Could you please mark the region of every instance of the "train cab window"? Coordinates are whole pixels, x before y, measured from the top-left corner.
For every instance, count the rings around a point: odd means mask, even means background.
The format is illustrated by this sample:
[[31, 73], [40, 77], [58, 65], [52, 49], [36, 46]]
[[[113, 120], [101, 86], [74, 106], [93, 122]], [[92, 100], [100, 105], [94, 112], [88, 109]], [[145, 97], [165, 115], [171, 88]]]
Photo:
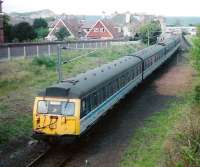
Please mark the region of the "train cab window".
[[75, 112], [75, 104], [70, 102], [67, 103], [63, 105], [62, 104], [62, 108], [61, 112], [63, 115], [70, 116], [74, 116]]

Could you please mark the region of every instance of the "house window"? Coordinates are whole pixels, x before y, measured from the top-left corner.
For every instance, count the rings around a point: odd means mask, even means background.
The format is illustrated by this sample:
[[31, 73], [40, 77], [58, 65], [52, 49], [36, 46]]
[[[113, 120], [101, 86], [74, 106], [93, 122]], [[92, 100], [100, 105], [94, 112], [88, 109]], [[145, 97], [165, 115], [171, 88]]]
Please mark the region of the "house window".
[[94, 32], [99, 32], [99, 28], [94, 28]]
[[100, 32], [105, 32], [105, 29], [104, 28], [100, 28]]

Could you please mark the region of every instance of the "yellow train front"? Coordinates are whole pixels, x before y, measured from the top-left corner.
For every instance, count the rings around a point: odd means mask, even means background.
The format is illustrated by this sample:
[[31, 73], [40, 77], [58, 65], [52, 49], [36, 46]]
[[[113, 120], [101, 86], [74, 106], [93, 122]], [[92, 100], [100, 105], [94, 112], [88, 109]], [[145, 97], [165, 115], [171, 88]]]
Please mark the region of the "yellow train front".
[[39, 138], [39, 139], [65, 136], [70, 137], [76, 137], [81, 135], [89, 129], [115, 104], [161, 65], [174, 54], [180, 45], [179, 39], [171, 39], [160, 45], [154, 45], [142, 51], [140, 51], [132, 55], [123, 57], [110, 63], [78, 75], [77, 76], [61, 82], [53, 86], [47, 88], [42, 92], [35, 99], [33, 111], [33, 129], [34, 137]]
[[33, 127], [35, 135], [41, 136], [48, 135], [54, 136], [67, 135], [79, 135], [80, 133], [80, 104], [80, 100], [78, 99], [53, 98], [49, 97], [36, 97], [34, 105], [33, 116]]

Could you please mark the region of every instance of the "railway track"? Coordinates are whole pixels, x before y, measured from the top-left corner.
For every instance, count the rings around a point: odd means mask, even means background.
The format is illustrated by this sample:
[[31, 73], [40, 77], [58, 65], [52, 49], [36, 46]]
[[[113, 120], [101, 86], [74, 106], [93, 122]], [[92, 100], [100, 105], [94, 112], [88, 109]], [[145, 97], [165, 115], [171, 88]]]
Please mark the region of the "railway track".
[[64, 167], [67, 162], [72, 158], [72, 155], [74, 152], [71, 146], [67, 145], [69, 146], [61, 146], [51, 147], [44, 152], [39, 155], [34, 159], [25, 166], [27, 167]]

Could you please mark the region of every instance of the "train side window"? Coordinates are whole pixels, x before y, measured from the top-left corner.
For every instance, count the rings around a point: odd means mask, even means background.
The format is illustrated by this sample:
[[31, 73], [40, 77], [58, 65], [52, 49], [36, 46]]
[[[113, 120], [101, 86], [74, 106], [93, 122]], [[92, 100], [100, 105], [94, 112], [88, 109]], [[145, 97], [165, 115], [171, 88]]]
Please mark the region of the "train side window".
[[102, 95], [104, 101], [106, 98], [106, 87], [103, 87], [102, 90]]
[[134, 68], [133, 68], [131, 74], [131, 76], [132, 80], [133, 80], [135, 76], [134, 75]]
[[108, 86], [108, 96], [110, 97], [112, 94], [112, 83], [109, 83]]
[[98, 103], [97, 93], [96, 92], [92, 94], [91, 97], [91, 108], [93, 109], [97, 107]]
[[102, 89], [98, 91], [97, 94], [98, 101], [98, 105], [102, 103], [103, 102], [102, 93]]
[[87, 111], [86, 110], [86, 100], [84, 98], [81, 102], [81, 118], [86, 115]]

